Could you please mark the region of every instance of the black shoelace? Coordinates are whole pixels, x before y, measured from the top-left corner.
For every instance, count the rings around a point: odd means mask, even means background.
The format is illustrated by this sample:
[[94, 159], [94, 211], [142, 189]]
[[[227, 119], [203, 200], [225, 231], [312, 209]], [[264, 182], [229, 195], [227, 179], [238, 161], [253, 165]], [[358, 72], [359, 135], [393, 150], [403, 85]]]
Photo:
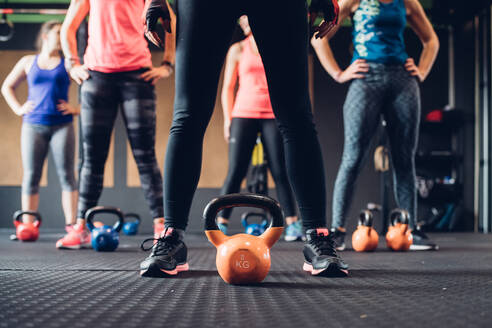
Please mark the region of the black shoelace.
[[338, 255], [335, 248], [334, 241], [330, 236], [317, 235], [316, 237], [311, 240], [311, 244], [313, 244], [318, 252], [319, 250], [320, 255], [327, 255], [335, 257], [338, 257]]
[[[176, 238], [165, 236], [164, 237], [156, 238], [149, 238], [143, 241], [140, 246], [143, 251], [148, 251], [152, 249], [153, 249], [153, 255], [159, 256], [162, 255], [166, 255], [170, 252], [169, 251], [173, 249], [175, 245]], [[148, 247], [144, 247], [147, 242], [152, 241], [152, 246]], [[156, 241], [155, 245], [154, 241]]]

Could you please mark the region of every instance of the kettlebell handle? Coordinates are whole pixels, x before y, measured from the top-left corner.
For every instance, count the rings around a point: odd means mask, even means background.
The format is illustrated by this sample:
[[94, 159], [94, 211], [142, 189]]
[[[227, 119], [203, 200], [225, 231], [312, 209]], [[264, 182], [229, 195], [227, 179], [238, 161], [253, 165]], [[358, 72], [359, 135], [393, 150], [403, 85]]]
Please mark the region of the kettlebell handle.
[[263, 213], [255, 212], [244, 212], [241, 217], [241, 221], [244, 227], [247, 227], [248, 223], [248, 219], [251, 217], [258, 217], [262, 218], [261, 223], [262, 226], [266, 226], [268, 224], [268, 220], [267, 216]]
[[31, 215], [35, 216], [37, 221], [39, 221], [39, 224], [41, 224], [42, 220], [42, 218], [39, 212], [33, 211], [29, 211], [17, 210], [13, 215], [13, 220], [21, 222], [22, 217], [24, 214]]
[[91, 231], [95, 228], [93, 223], [93, 219], [96, 214], [105, 213], [113, 214], [117, 216], [118, 217], [118, 221], [113, 225], [113, 229], [117, 232], [119, 232], [123, 226], [124, 220], [124, 215], [120, 209], [115, 207], [99, 206], [95, 206], [97, 207], [90, 208], [85, 214], [85, 218], [90, 231]]
[[129, 218], [133, 218], [139, 223], [141, 222], [141, 218], [140, 218], [139, 214], [135, 213], [125, 213], [124, 216], [125, 220]]
[[390, 224], [394, 226], [396, 223], [409, 224], [409, 212], [403, 209], [394, 209], [390, 214]]
[[358, 225], [373, 227], [373, 215], [371, 211], [369, 210], [362, 210], [359, 215]]
[[215, 220], [218, 213], [225, 208], [242, 207], [251, 207], [263, 209], [272, 215], [272, 221], [269, 227], [283, 227], [283, 214], [279, 204], [276, 200], [266, 196], [255, 194], [242, 193], [242, 194], [237, 193], [222, 196], [214, 199], [208, 203], [204, 210], [203, 217], [205, 221], [205, 230], [219, 230]]

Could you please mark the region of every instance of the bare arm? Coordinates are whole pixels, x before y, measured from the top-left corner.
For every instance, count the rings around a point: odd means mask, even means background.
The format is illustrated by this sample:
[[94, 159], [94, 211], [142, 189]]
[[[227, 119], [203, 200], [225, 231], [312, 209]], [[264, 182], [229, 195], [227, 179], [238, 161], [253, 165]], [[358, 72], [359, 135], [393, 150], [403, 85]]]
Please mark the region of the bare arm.
[[25, 56], [21, 58], [8, 75], [2, 85], [1, 90], [2, 94], [10, 108], [18, 115], [21, 116], [29, 112], [34, 108], [34, 104], [30, 101], [26, 102], [25, 104], [21, 104], [17, 98], [15, 92], [15, 90], [20, 83], [26, 80], [28, 68], [32, 65], [33, 60], [33, 56]]
[[359, 73], [367, 72], [368, 67], [364, 60], [357, 60], [350, 66], [345, 71], [340, 68], [333, 54], [329, 41], [336, 33], [345, 19], [349, 17], [351, 13], [357, 9], [360, 0], [340, 0], [340, 24], [336, 25], [327, 35], [326, 38], [321, 39], [313, 37], [311, 43], [323, 67], [330, 76], [336, 81], [340, 83], [343, 83], [355, 78], [363, 78], [364, 76]]
[[165, 32], [166, 33], [165, 38], [165, 47], [163, 57], [163, 61], [165, 61], [169, 62], [174, 65], [175, 61], [175, 45], [176, 39], [175, 41], [176, 31], [176, 16], [174, 12], [168, 2], [166, 0], [166, 3], [168, 7], [171, 19], [171, 33]]
[[412, 75], [418, 76], [421, 81], [425, 80], [429, 73], [437, 56], [439, 49], [439, 40], [422, 7], [417, 0], [405, 0], [405, 5], [408, 12], [408, 22], [410, 26], [415, 32], [417, 34], [423, 45], [423, 50], [420, 57], [418, 67], [413, 68], [413, 60], [407, 61], [406, 67], [412, 72]]
[[238, 69], [239, 61], [241, 54], [241, 43], [237, 43], [232, 45], [228, 52], [225, 65], [224, 74], [223, 85], [221, 93], [221, 101], [223, 110], [224, 120], [224, 136], [227, 142], [228, 141], [232, 110], [234, 105], [235, 97], [234, 93], [238, 78]]
[[85, 68], [80, 65], [80, 59], [77, 55], [77, 47], [76, 32], [81, 23], [89, 13], [90, 7], [89, 0], [71, 0], [71, 2], [61, 28], [60, 39], [64, 54], [67, 60], [66, 62], [68, 66], [67, 69], [74, 80], [79, 84], [84, 80], [88, 78], [88, 74]]

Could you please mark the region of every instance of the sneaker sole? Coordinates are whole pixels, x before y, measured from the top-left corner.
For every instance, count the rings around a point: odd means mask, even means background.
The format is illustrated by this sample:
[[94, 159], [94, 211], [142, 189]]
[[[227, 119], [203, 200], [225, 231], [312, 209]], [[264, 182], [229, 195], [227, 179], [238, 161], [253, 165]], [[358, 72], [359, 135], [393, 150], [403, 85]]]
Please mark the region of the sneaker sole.
[[303, 236], [284, 236], [284, 240], [288, 242], [299, 241], [305, 240]]
[[188, 271], [189, 267], [188, 263], [184, 263], [184, 264], [177, 265], [175, 269], [171, 270], [165, 270], [152, 265], [148, 268], [145, 270], [140, 270], [140, 276], [145, 277], [163, 277], [176, 276], [179, 272]]
[[57, 250], [58, 249], [62, 249], [77, 250], [84, 248], [92, 248], [92, 244], [90, 243], [88, 244], [82, 244], [70, 246], [64, 245], [59, 245], [61, 246], [56, 245]]
[[410, 250], [419, 251], [436, 250], [440, 249], [439, 248], [436, 244], [435, 246], [425, 245], [413, 245], [413, 243], [410, 247]]
[[344, 277], [348, 276], [349, 272], [348, 270], [342, 269], [337, 265], [334, 263], [330, 263], [329, 266], [323, 269], [314, 269], [312, 265], [308, 263], [304, 262], [303, 269], [305, 271], [311, 273], [311, 275], [315, 276], [336, 277]]
[[336, 247], [336, 250], [339, 251], [344, 251], [346, 247], [345, 243], [340, 246]]

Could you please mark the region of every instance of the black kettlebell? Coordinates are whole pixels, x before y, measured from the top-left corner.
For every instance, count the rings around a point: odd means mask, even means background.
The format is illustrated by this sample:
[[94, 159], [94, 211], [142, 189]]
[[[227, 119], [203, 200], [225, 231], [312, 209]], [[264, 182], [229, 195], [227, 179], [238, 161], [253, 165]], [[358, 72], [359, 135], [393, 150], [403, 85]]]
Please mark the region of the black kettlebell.
[[[118, 247], [119, 241], [119, 233], [123, 226], [124, 222], [124, 216], [120, 209], [113, 207], [98, 206], [90, 209], [86, 212], [85, 217], [88, 227], [91, 232], [91, 239], [92, 247], [97, 251], [114, 251]], [[93, 223], [93, 219], [96, 214], [100, 214], [105, 213], [113, 214], [117, 216], [118, 220], [113, 226], [105, 225], [101, 227], [95, 227]]]

